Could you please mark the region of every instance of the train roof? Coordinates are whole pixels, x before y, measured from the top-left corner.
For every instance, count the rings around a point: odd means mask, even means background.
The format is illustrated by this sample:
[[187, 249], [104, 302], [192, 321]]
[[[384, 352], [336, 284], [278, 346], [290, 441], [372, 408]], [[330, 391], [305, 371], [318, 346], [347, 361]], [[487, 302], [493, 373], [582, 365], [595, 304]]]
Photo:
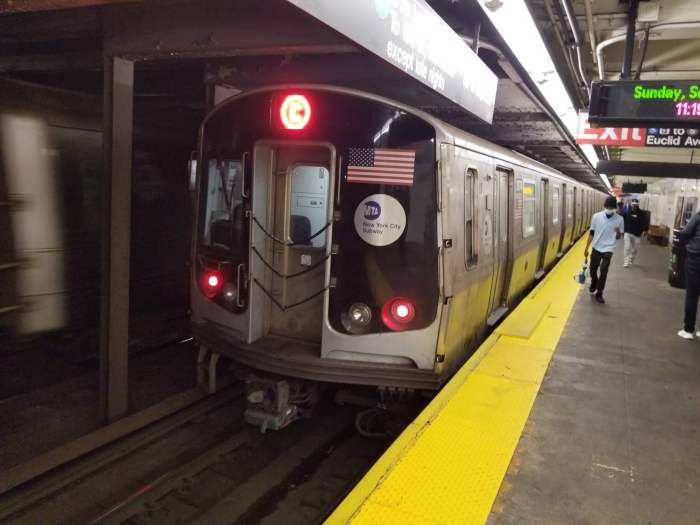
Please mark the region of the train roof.
[[246, 91], [225, 100], [215, 107], [205, 119], [204, 124], [211, 115], [226, 105], [238, 99], [255, 93], [278, 90], [291, 89], [303, 89], [343, 93], [368, 99], [392, 106], [419, 117], [432, 125], [447, 138], [451, 138], [455, 144], [477, 152], [492, 156], [505, 162], [527, 168], [583, 186], [587, 187], [597, 192], [602, 192], [570, 177], [553, 168], [520, 153], [501, 146], [451, 125], [424, 111], [385, 97], [356, 89], [326, 84], [315, 84], [295, 83], [293, 84], [278, 84], [265, 86]]

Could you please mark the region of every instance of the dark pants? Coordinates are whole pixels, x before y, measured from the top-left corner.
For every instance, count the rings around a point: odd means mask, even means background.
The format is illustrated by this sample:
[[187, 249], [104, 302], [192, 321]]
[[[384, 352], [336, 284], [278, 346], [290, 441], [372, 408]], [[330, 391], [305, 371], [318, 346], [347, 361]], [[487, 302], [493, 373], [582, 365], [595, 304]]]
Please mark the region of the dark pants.
[[688, 252], [685, 262], [686, 293], [685, 304], [685, 310], [684, 329], [689, 332], [694, 332], [695, 328], [698, 300], [700, 293], [700, 255], [692, 255]]
[[[593, 248], [591, 255], [590, 267], [591, 283], [590, 290], [596, 290], [598, 295], [602, 296], [605, 286], [608, 272], [612, 256], [612, 252], [600, 252], [594, 249]], [[600, 267], [600, 275], [597, 274]]]

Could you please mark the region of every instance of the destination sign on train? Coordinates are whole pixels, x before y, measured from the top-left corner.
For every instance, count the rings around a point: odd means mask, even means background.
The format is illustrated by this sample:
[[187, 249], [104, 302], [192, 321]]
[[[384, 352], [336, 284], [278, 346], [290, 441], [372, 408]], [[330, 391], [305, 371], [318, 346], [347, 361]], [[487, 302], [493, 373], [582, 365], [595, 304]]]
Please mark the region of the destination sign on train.
[[654, 127], [658, 126], [679, 127], [700, 127], [700, 80], [661, 80], [657, 81], [625, 80], [623, 81], [596, 81], [592, 83], [589, 113], [589, 120], [592, 126], [612, 125], [634, 127]]
[[700, 148], [700, 128], [656, 127], [647, 128], [609, 127], [602, 127], [594, 128], [590, 125], [587, 113], [580, 113], [576, 137], [576, 143], [583, 144], [634, 147], [675, 147]]

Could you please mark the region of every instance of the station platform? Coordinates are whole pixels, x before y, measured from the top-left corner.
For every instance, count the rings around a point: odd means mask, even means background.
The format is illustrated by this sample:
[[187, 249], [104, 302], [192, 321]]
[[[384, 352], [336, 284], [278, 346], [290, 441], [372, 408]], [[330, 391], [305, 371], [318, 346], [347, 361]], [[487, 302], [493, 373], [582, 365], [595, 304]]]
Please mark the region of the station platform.
[[667, 281], [668, 249], [643, 243], [635, 265], [625, 270], [622, 265], [622, 242], [613, 258], [603, 305], [597, 303], [572, 277], [580, 268], [586, 238], [580, 240], [495, 332], [395, 442], [328, 519], [327, 524], [421, 523], [432, 524], [474, 523], [509, 524], [697, 523], [700, 515], [700, 340], [686, 341], [675, 335], [682, 322], [684, 291], [670, 287]]

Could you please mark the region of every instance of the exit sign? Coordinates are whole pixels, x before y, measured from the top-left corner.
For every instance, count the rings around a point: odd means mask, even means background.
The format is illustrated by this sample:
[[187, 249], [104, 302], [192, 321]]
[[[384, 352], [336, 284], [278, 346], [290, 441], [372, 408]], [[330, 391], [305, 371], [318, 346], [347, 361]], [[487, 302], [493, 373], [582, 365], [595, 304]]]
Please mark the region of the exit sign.
[[633, 147], [667, 147], [690, 148], [700, 148], [700, 128], [672, 127], [629, 128], [625, 127], [592, 127], [587, 114], [580, 113], [575, 143], [582, 144]]

